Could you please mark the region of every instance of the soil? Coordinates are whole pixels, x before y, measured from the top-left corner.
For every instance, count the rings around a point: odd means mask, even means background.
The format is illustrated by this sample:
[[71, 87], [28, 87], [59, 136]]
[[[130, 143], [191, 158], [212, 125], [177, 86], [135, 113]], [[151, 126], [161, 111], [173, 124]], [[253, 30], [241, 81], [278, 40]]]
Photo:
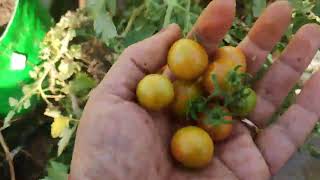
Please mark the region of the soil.
[[0, 19], [0, 36], [8, 23], [11, 17], [12, 13], [14, 9], [15, 4], [15, 0], [0, 0], [0, 16], [1, 14]]

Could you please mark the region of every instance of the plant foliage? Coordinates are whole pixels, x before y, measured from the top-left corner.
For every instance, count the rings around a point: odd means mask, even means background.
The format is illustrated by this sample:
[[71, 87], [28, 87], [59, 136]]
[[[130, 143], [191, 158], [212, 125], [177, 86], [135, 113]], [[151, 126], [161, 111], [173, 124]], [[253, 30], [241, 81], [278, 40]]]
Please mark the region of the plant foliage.
[[[23, 109], [29, 107], [33, 98], [39, 98], [44, 101], [45, 111], [39, 113], [51, 118], [55, 134], [59, 139], [57, 144], [59, 157], [49, 163], [47, 180], [66, 179], [69, 167], [74, 140], [74, 135], [90, 90], [97, 85], [112, 64], [123, 50], [130, 45], [151, 36], [172, 23], [179, 24], [185, 35], [189, 32], [201, 12], [205, 7], [207, 2], [202, 0], [132, 0], [128, 1], [120, 0], [87, 0], [87, 5], [85, 9], [67, 13], [47, 34], [44, 40], [41, 52], [42, 64], [34, 69], [29, 75], [36, 81], [23, 87], [24, 95], [21, 99], [10, 98], [9, 101], [12, 108], [5, 119], [3, 129], [9, 128], [11, 124], [15, 122], [15, 115]], [[270, 1], [264, 0], [243, 0], [237, 2], [237, 16], [229, 32], [225, 37], [221, 45], [229, 45], [236, 46], [246, 35], [256, 19], [263, 11]], [[294, 7], [293, 21], [285, 36], [269, 56], [270, 59], [284, 49], [294, 33], [303, 25], [309, 23], [320, 23], [320, 0], [290, 0]], [[199, 99], [194, 108], [196, 112], [191, 113], [191, 118], [196, 118], [197, 111], [201, 111], [207, 103], [205, 99]], [[220, 111], [210, 113], [211, 119], [221, 119], [225, 114]], [[284, 104], [288, 107], [292, 102], [292, 97]], [[273, 61], [268, 61], [264, 68], [268, 68]], [[314, 155], [315, 148], [309, 148]], [[314, 132], [320, 134], [319, 127]], [[61, 163], [59, 159], [68, 159]], [[61, 117], [65, 120], [62, 124]], [[64, 152], [65, 148], [70, 150]], [[238, 78], [233, 82], [237, 83]]]

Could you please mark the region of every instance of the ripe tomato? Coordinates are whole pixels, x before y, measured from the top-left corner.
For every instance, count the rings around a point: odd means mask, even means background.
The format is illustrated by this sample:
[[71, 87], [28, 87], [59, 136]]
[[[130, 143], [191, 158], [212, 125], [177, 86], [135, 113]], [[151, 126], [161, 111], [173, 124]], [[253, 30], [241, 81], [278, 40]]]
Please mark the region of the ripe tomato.
[[246, 88], [248, 89], [245, 89], [245, 93], [249, 93], [250, 94], [246, 97], [242, 99], [235, 105], [231, 105], [230, 108], [232, 111], [234, 113], [239, 116], [246, 116], [251, 112], [253, 111], [256, 105], [256, 99], [257, 99], [255, 91], [250, 88]]
[[162, 75], [156, 74], [151, 74], [146, 76], [138, 83], [138, 84], [136, 92], [137, 98], [140, 104], [144, 107], [150, 110], [159, 110], [167, 106], [173, 101], [174, 97], [174, 90], [173, 85], [168, 78]]
[[[232, 123], [232, 116], [225, 116], [223, 120], [230, 121], [230, 123], [224, 124], [215, 125], [211, 125], [205, 122], [204, 121], [206, 117], [204, 114], [201, 114], [200, 118], [198, 122], [198, 126], [202, 128], [207, 131], [210, 135], [214, 142], [217, 142], [222, 141], [226, 139], [231, 135], [232, 131], [233, 124]], [[223, 108], [223, 109], [225, 112], [229, 112], [227, 109]], [[212, 108], [214, 108], [213, 106]]]
[[202, 129], [198, 127], [194, 126], [188, 126], [178, 130], [174, 135], [171, 141], [171, 151], [174, 158], [185, 166], [191, 168], [199, 168], [204, 167], [209, 164], [213, 156], [214, 150], [214, 145], [208, 133]]
[[181, 39], [174, 43], [170, 49], [168, 55], [168, 65], [170, 69], [175, 76], [180, 79], [187, 80], [192, 80], [197, 78], [204, 72], [207, 67], [208, 63], [208, 56], [205, 50], [201, 45], [194, 41], [189, 39]]
[[226, 90], [228, 86], [227, 87], [226, 79], [228, 72], [229, 72], [234, 68], [234, 64], [232, 62], [228, 61], [218, 61], [211, 63], [208, 68], [204, 75], [202, 80], [202, 84], [205, 90], [209, 93], [213, 93], [215, 88], [214, 86], [215, 86], [212, 80], [212, 76], [215, 75], [216, 78], [219, 86], [224, 90]]
[[218, 49], [215, 55], [214, 60], [215, 61], [229, 61], [233, 62], [234, 66], [242, 65], [241, 66], [241, 68], [239, 70], [242, 72], [246, 72], [247, 66], [246, 62], [246, 58], [242, 51], [238, 48], [230, 46], [226, 46]]
[[198, 84], [193, 82], [180, 80], [176, 80], [173, 84], [175, 93], [175, 97], [171, 107], [174, 114], [178, 116], [182, 117], [186, 115], [189, 101], [190, 101], [199, 97], [203, 94], [202, 93], [201, 89]]
[[212, 76], [213, 74], [216, 76], [218, 84], [223, 90], [228, 90], [227, 76], [229, 72], [235, 68], [239, 65], [242, 65], [239, 69], [240, 72], [245, 72], [246, 70], [246, 61], [245, 57], [241, 51], [237, 48], [231, 47], [232, 46], [227, 46], [218, 49], [213, 63], [211, 63], [204, 74], [202, 84], [203, 82], [203, 86], [208, 93], [212, 93], [214, 90], [214, 84], [212, 80]]

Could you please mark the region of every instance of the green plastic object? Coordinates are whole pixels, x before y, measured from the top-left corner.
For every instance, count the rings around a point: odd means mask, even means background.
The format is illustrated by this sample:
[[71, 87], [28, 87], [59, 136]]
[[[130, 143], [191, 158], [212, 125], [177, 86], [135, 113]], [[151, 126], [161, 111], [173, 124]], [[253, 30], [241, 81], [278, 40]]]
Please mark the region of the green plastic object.
[[[9, 100], [9, 96], [19, 100], [23, 96], [22, 85], [32, 82], [32, 80], [29, 75], [29, 71], [41, 63], [39, 56], [40, 45], [46, 33], [49, 29], [53, 21], [46, 9], [42, 7], [38, 0], [16, 0], [15, 8], [12, 17], [0, 39], [0, 117], [3, 118], [10, 111]], [[19, 113], [21, 114], [27, 113], [31, 109]], [[32, 105], [34, 105], [36, 101], [32, 101]]]

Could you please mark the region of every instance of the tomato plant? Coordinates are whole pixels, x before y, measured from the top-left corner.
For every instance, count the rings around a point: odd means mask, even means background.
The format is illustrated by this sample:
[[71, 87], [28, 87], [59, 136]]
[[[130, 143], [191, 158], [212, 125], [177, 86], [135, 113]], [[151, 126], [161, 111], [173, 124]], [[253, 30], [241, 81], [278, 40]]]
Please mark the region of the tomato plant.
[[227, 46], [218, 49], [213, 62], [210, 64], [203, 76], [203, 78], [202, 83], [205, 90], [209, 93], [213, 93], [215, 88], [214, 82], [212, 81], [212, 77], [214, 74], [216, 78], [219, 86], [224, 90], [229, 90], [228, 75], [229, 72], [239, 66], [239, 72], [245, 72], [246, 70], [246, 60], [244, 55], [241, 51], [240, 49], [229, 46]]

